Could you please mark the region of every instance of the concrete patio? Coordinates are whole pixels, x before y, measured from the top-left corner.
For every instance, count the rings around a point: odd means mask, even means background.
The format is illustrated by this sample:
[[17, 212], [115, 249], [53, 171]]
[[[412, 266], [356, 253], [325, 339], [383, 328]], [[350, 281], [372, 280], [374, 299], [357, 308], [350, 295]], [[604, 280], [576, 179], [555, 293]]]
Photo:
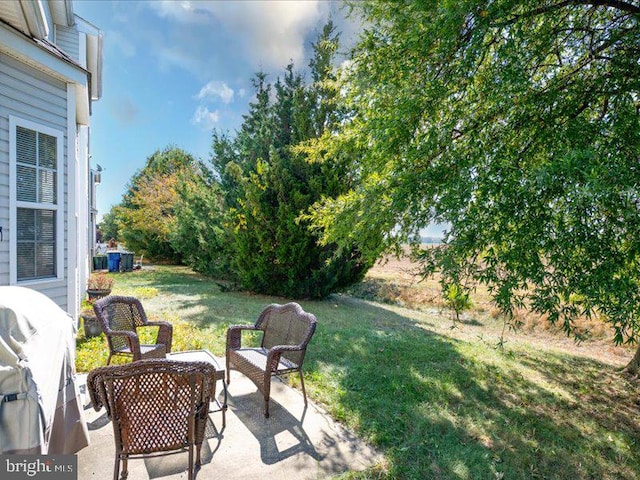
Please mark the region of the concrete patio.
[[[228, 394], [228, 406], [226, 428], [222, 429], [222, 414], [218, 412], [211, 413], [205, 441], [202, 448], [202, 467], [196, 477], [200, 479], [272, 479], [285, 480], [324, 479], [351, 470], [361, 470], [382, 461], [382, 456], [343, 427], [332, 420], [323, 409], [310, 402], [305, 410], [302, 393], [275, 379], [272, 385], [270, 419], [265, 419], [262, 413], [263, 404], [262, 397], [253, 384], [242, 374], [232, 371]], [[90, 437], [90, 445], [78, 453], [78, 480], [111, 479], [113, 475], [114, 451], [113, 430], [104, 410], [95, 412], [86, 394], [84, 402]], [[149, 459], [130, 460], [129, 467], [129, 479], [187, 479], [187, 453]], [[218, 382], [216, 393], [222, 400], [222, 383]]]

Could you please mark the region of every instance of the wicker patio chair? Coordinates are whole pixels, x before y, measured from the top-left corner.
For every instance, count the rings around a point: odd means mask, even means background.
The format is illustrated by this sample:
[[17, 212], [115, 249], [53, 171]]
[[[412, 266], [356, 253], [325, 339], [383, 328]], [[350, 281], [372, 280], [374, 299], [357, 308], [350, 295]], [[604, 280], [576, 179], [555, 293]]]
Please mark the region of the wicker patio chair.
[[[154, 358], [165, 358], [167, 353], [171, 352], [172, 336], [172, 324], [163, 321], [149, 322], [140, 301], [133, 297], [118, 296], [110, 295], [95, 302], [94, 309], [100, 325], [107, 338], [109, 349], [108, 366], [113, 355], [123, 355], [133, 357], [133, 361]], [[158, 327], [156, 340], [154, 344], [141, 344], [137, 332], [138, 327]]]
[[201, 464], [200, 451], [204, 438], [210, 400], [215, 397], [215, 367], [206, 362], [190, 362], [155, 359], [120, 365], [101, 367], [90, 372], [87, 378], [87, 385], [93, 406], [97, 412], [104, 406], [113, 426], [115, 446], [114, 480], [118, 480], [122, 461], [122, 480], [128, 476], [128, 460], [132, 459], [168, 455], [188, 451], [188, 480], [194, 479]]
[[[316, 319], [314, 315], [306, 312], [296, 303], [292, 302], [284, 305], [272, 304], [266, 307], [262, 312], [254, 325], [238, 325], [229, 327], [227, 331], [226, 347], [227, 383], [230, 383], [230, 369], [236, 370], [246, 375], [257, 387], [263, 395], [264, 401], [264, 416], [269, 418], [269, 404], [271, 381], [271, 376], [298, 372], [306, 407], [307, 400], [302, 370], [303, 362], [308, 344], [314, 334], [316, 326]], [[259, 348], [242, 348], [242, 331], [257, 331], [262, 333], [261, 343]]]

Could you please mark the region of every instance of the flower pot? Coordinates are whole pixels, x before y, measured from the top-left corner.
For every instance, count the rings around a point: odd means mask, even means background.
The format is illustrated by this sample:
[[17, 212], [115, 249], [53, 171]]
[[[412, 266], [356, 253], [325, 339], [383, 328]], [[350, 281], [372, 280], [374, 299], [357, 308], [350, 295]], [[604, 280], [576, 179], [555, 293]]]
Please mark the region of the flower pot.
[[98, 336], [102, 331], [98, 320], [96, 316], [87, 314], [82, 314], [81, 316], [83, 320], [83, 326], [86, 339], [87, 338]]
[[111, 289], [87, 289], [87, 293], [89, 301], [93, 301], [104, 297], [109, 295], [111, 293]]

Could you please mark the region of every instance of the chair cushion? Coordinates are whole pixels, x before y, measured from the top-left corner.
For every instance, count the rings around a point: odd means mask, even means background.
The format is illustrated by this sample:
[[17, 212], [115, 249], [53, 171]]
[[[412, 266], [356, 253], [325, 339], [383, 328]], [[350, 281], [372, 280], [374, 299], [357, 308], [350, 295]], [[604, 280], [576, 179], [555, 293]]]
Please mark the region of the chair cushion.
[[[242, 357], [247, 361], [259, 369], [263, 371], [266, 369], [267, 358], [268, 350], [264, 348], [240, 348], [232, 351], [232, 353]], [[294, 370], [298, 368], [298, 365], [281, 356], [278, 365], [278, 372], [283, 371]]]
[[143, 359], [158, 358], [166, 358], [166, 346], [163, 344], [158, 344], [154, 345], [140, 345], [141, 356]]
[[[166, 348], [164, 344], [151, 345], [144, 344], [140, 346], [141, 356], [144, 358], [166, 358]], [[128, 345], [116, 349], [114, 349], [114, 352], [121, 353], [126, 353], [131, 354], [131, 350]]]

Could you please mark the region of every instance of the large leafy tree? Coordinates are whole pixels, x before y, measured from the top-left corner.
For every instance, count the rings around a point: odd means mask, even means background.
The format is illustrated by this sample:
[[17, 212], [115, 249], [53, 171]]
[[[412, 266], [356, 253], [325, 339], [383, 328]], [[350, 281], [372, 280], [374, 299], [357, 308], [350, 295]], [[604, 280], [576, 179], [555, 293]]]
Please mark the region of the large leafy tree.
[[224, 210], [223, 193], [217, 180], [210, 170], [201, 165], [197, 175], [186, 175], [181, 177], [176, 185], [177, 199], [173, 206], [175, 217], [174, 229], [169, 237], [172, 246], [182, 257], [182, 261], [198, 272], [219, 278], [229, 276], [229, 265], [228, 246], [231, 240], [224, 223], [225, 214]]
[[[319, 158], [331, 158], [346, 152], [359, 159], [354, 168], [360, 183], [343, 196], [317, 204], [311, 217], [325, 233], [324, 241], [348, 245], [355, 240], [371, 259], [387, 248], [418, 235], [419, 229], [434, 221], [450, 224], [443, 247], [427, 250], [423, 257], [427, 273], [440, 268], [446, 289], [469, 278], [487, 284], [497, 305], [509, 316], [515, 307], [528, 306], [574, 334], [574, 320], [581, 315], [597, 315], [612, 325], [615, 343], [635, 341], [640, 329], [640, 8], [637, 1], [578, 0], [541, 0], [537, 2], [464, 0], [456, 1], [425, 0], [408, 2], [364, 2], [353, 5], [370, 26], [353, 52], [353, 62], [345, 72], [343, 91], [352, 113], [339, 135], [326, 134], [312, 152]], [[640, 351], [627, 368], [638, 370]]]
[[230, 264], [243, 287], [258, 292], [300, 298], [318, 298], [361, 279], [369, 266], [353, 246], [349, 244], [339, 252], [334, 245], [319, 246], [316, 235], [309, 230], [309, 221], [300, 217], [313, 204], [324, 196], [335, 197], [350, 186], [344, 162], [309, 163], [303, 154], [292, 147], [299, 143], [336, 129], [343, 116], [334, 101], [338, 91], [330, 84], [334, 78], [333, 60], [339, 42], [332, 24], [327, 24], [314, 47], [315, 55], [310, 65], [312, 85], [305, 85], [303, 77], [289, 64], [282, 77], [273, 84], [268, 83], [265, 75], [260, 73], [254, 78], [255, 98], [238, 132], [233, 138], [214, 132], [213, 163], [220, 175], [228, 213], [228, 225], [232, 232]]
[[171, 240], [176, 228], [176, 215], [175, 208], [178, 198], [177, 187], [180, 181], [199, 175], [199, 164], [192, 155], [177, 147], [170, 146], [162, 150], [158, 150], [148, 157], [144, 167], [136, 172], [132, 178], [129, 187], [116, 211], [119, 228], [119, 238], [124, 241], [128, 249], [144, 254], [153, 258], [179, 262], [181, 257], [172, 244]]
[[98, 227], [102, 238], [101, 242], [107, 243], [110, 239], [118, 240], [119, 236], [119, 217], [118, 213], [119, 205], [115, 205], [103, 216], [102, 220], [99, 224]]

